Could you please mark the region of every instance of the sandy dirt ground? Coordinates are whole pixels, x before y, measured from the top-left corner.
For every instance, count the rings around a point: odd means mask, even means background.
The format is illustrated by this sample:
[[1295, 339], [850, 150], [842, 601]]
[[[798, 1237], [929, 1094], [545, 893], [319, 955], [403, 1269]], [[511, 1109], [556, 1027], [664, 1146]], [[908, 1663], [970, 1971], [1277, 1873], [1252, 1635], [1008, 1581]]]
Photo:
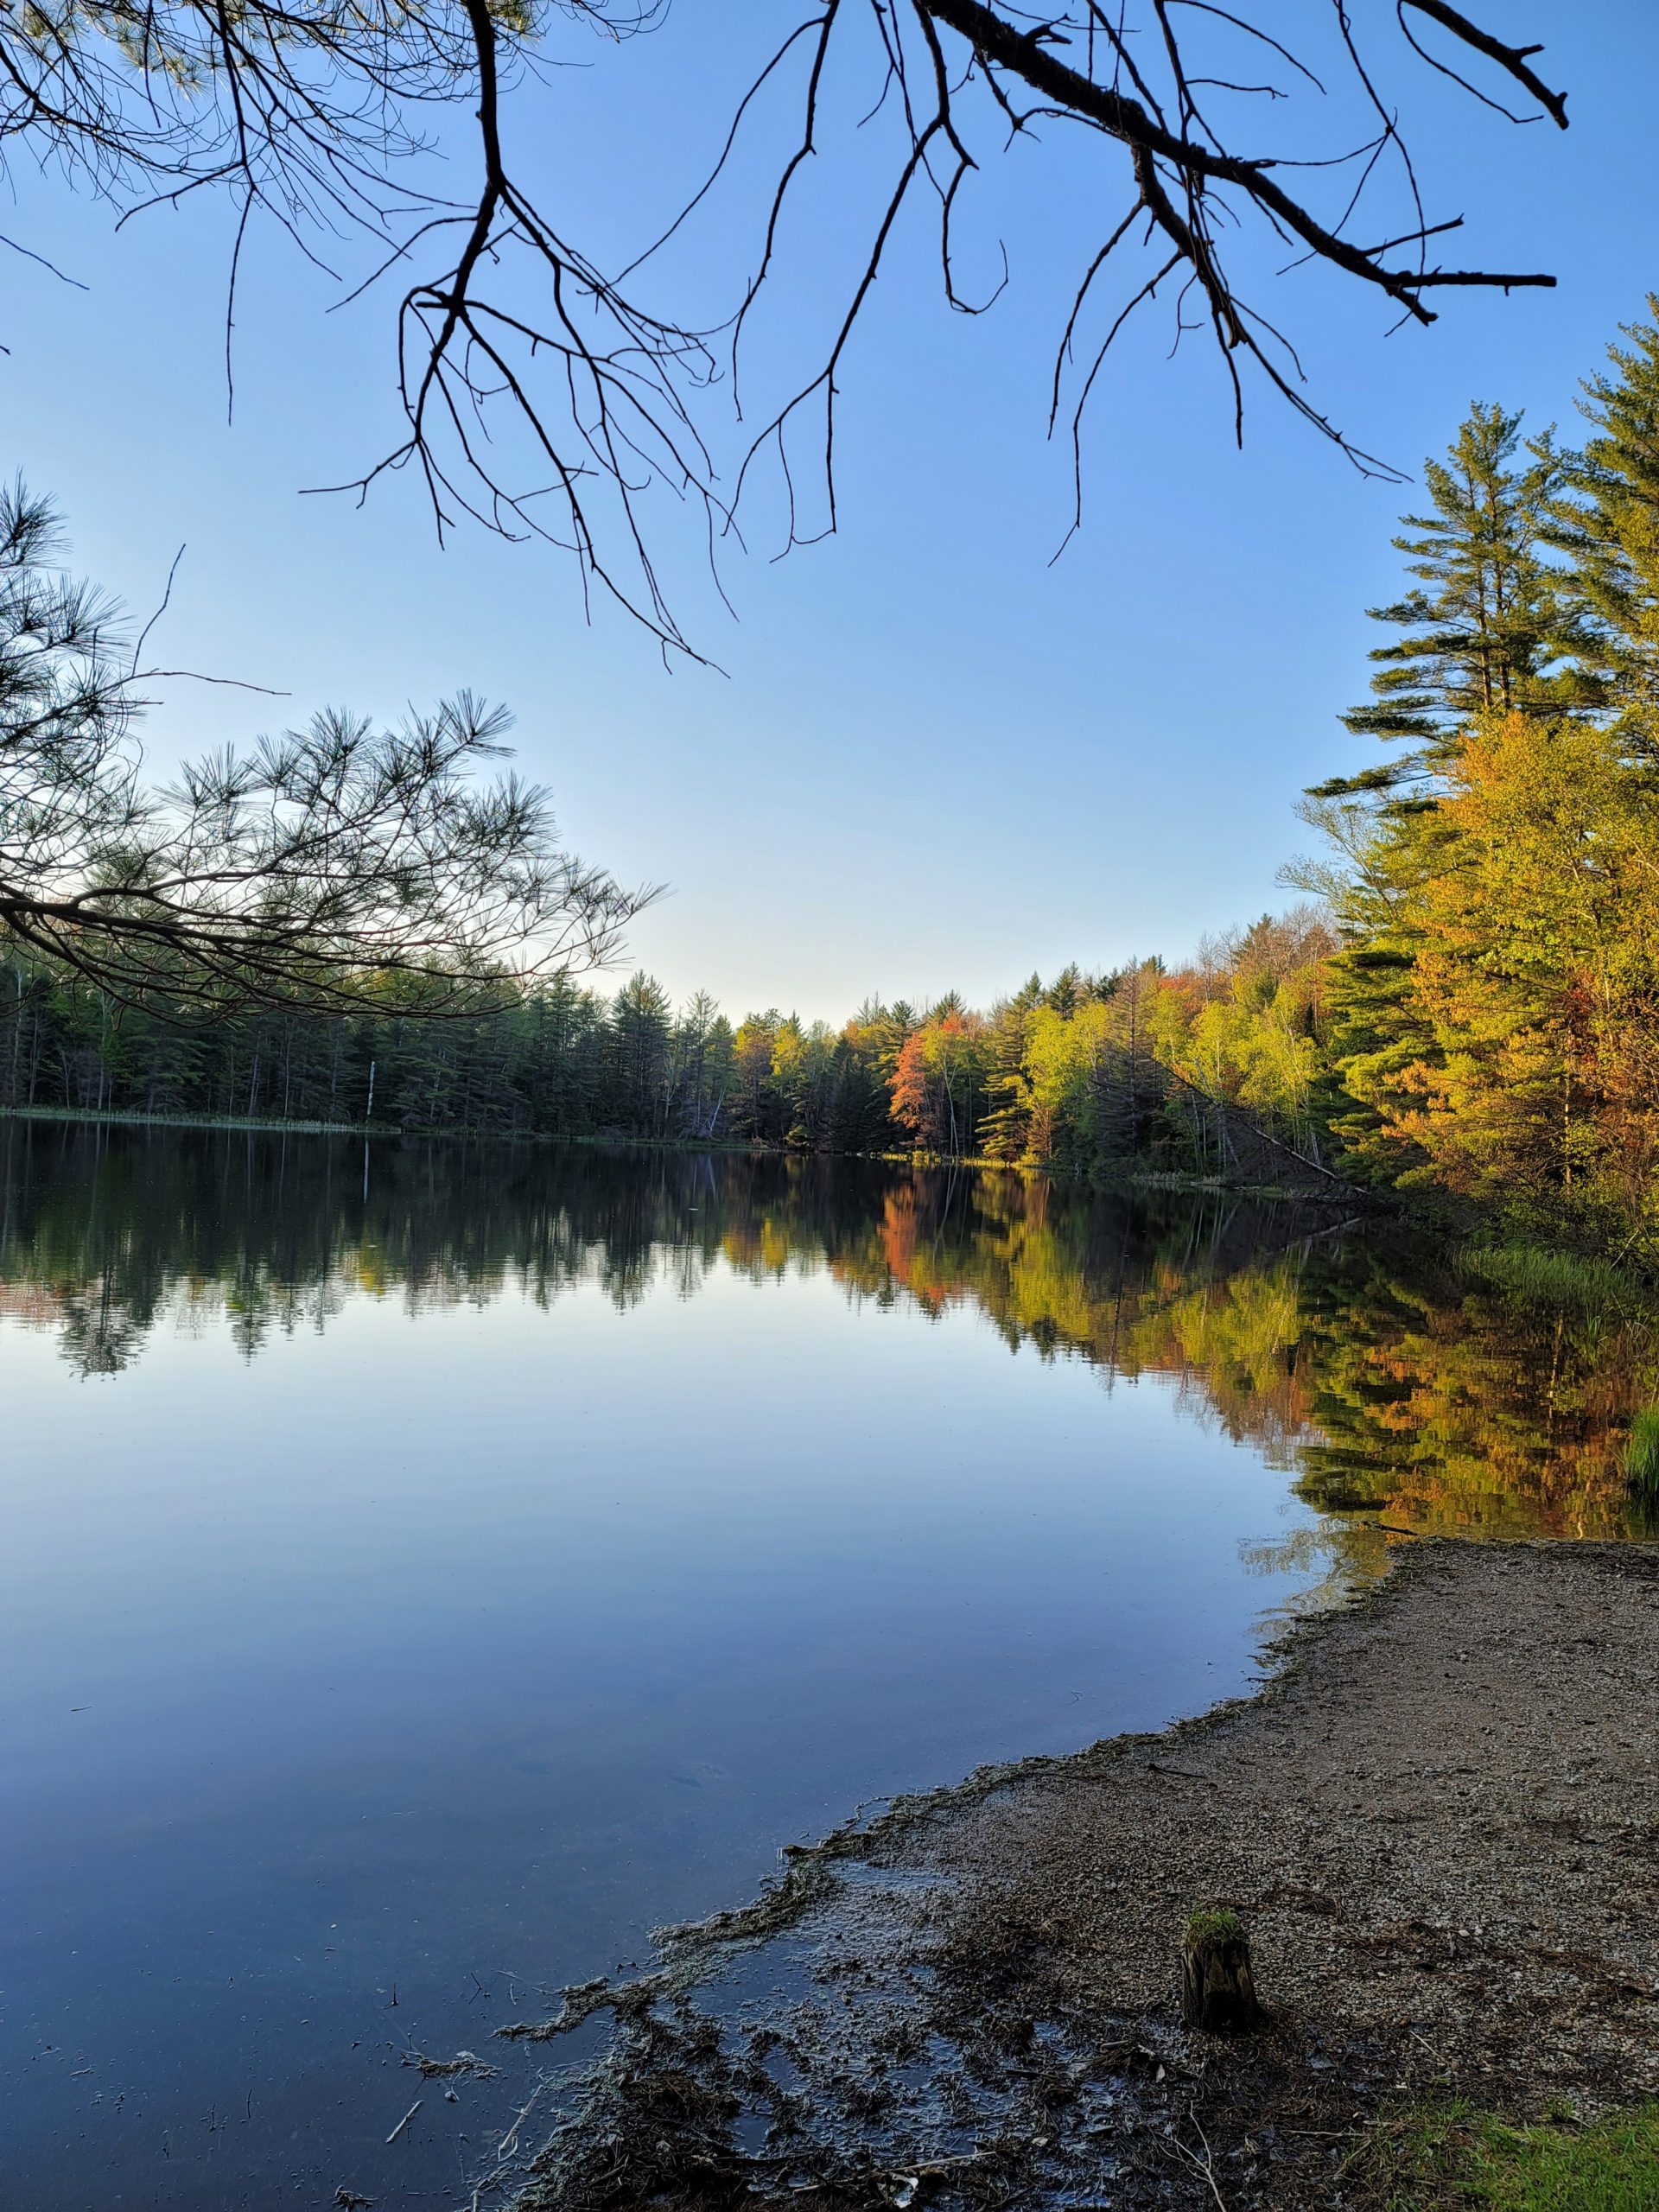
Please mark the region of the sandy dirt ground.
[[1327, 2166], [1260, 2134], [1275, 2118], [1340, 2129], [1396, 2097], [1457, 2094], [1529, 2116], [1563, 2103], [1584, 2113], [1659, 2093], [1659, 1553], [1645, 1548], [1414, 1546], [1377, 1594], [1294, 1639], [1269, 1694], [1185, 1729], [1123, 1746], [1116, 1758], [1035, 1772], [917, 1838], [931, 1864], [951, 1875], [960, 1899], [951, 1942], [963, 1961], [1025, 1952], [1031, 2011], [1173, 2019], [1175, 1959], [1185, 1916], [1195, 1904], [1231, 1905], [1249, 1926], [1274, 2031], [1259, 2044], [1190, 2037], [1213, 2120], [1207, 2132], [1229, 2165]]

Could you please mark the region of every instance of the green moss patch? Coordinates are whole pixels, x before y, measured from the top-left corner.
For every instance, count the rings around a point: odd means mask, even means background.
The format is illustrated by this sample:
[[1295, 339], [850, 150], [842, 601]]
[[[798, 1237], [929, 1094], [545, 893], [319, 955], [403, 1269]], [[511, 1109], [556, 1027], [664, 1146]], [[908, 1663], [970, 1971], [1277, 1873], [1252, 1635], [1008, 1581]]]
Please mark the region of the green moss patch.
[[1203, 1943], [1240, 1943], [1249, 1949], [1249, 1940], [1243, 1925], [1236, 1913], [1226, 1907], [1198, 1910], [1190, 1914], [1185, 1924], [1184, 1939], [1187, 1947], [1195, 1947]]

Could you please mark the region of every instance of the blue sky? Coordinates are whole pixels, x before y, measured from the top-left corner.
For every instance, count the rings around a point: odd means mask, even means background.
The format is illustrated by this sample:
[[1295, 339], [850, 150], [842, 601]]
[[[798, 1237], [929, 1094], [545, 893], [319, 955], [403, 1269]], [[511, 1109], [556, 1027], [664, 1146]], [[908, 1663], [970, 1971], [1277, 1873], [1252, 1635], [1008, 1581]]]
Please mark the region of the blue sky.
[[[904, 237], [844, 374], [839, 534], [775, 564], [766, 527], [726, 572], [737, 621], [709, 598], [690, 551], [668, 556], [683, 616], [725, 672], [663, 666], [643, 636], [601, 609], [590, 626], [559, 556], [464, 532], [439, 551], [413, 482], [395, 480], [362, 510], [297, 492], [354, 473], [395, 438], [387, 301], [325, 318], [331, 289], [276, 237], [256, 238], [238, 318], [236, 422], [227, 426], [222, 363], [226, 213], [201, 203], [114, 230], [111, 213], [21, 171], [3, 230], [40, 245], [90, 289], [72, 291], [14, 256], [5, 258], [4, 454], [66, 505], [80, 564], [142, 609], [154, 604], [177, 545], [188, 546], [157, 651], [165, 661], [281, 687], [288, 701], [171, 685], [147, 737], [156, 763], [338, 703], [389, 717], [467, 684], [513, 708], [520, 766], [551, 787], [569, 842], [625, 877], [672, 886], [632, 932], [631, 954], [681, 995], [703, 985], [735, 1013], [774, 1003], [836, 1020], [868, 993], [990, 996], [1033, 969], [1187, 951], [1199, 937], [1285, 901], [1274, 869], [1306, 840], [1290, 810], [1303, 785], [1366, 757], [1335, 720], [1364, 690], [1367, 607], [1396, 587], [1389, 536], [1410, 493], [1363, 480], [1263, 391], [1254, 395], [1241, 455], [1212, 361], [1192, 346], [1170, 363], [1165, 320], [1141, 325], [1104, 372], [1090, 429], [1087, 525], [1052, 567], [1069, 515], [1069, 456], [1044, 440], [1046, 385], [1065, 273], [1092, 216], [1099, 159], [1049, 146], [988, 181], [1001, 212], [968, 233], [985, 267], [1008, 235], [1014, 280], [992, 314], [969, 321], [939, 305], [922, 222]], [[1431, 212], [1465, 213], [1459, 259], [1557, 272], [1555, 292], [1446, 296], [1434, 328], [1388, 335], [1385, 315], [1320, 276], [1286, 280], [1269, 303], [1296, 324], [1315, 396], [1367, 448], [1413, 469], [1447, 442], [1471, 399], [1495, 397], [1567, 425], [1576, 384], [1659, 281], [1659, 143], [1648, 108], [1659, 71], [1659, 12], [1640, 0], [1504, 6], [1504, 34], [1549, 39], [1545, 73], [1569, 88], [1573, 130], [1513, 129], [1430, 82], [1419, 138]], [[718, 19], [683, 6], [662, 31], [612, 51], [561, 29], [559, 53], [583, 60], [535, 95], [539, 183], [605, 245], [641, 244], [712, 151], [723, 88], [761, 40], [766, 8], [734, 3]], [[792, 232], [799, 283], [759, 342], [762, 380], [830, 298], [857, 226], [844, 172], [828, 175]], [[669, 280], [729, 273], [746, 214], [742, 175]]]

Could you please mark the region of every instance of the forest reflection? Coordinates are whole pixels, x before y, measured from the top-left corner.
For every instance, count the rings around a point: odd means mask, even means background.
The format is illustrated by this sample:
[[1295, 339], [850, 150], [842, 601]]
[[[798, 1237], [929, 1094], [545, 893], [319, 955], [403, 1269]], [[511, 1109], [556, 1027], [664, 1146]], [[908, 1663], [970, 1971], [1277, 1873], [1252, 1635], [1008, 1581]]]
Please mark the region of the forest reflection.
[[1016, 1176], [776, 1156], [357, 1143], [340, 1140], [10, 1122], [0, 1123], [0, 1321], [55, 1335], [64, 1357], [83, 1376], [111, 1376], [137, 1360], [158, 1330], [226, 1328], [249, 1357], [279, 1333], [322, 1328], [353, 1299], [394, 1300], [410, 1314], [513, 1294], [547, 1307], [577, 1287], [596, 1287], [624, 1310], [651, 1296], [690, 1297], [722, 1270], [754, 1281], [825, 1274], [856, 1303], [977, 1310], [1014, 1349], [1092, 1362], [1104, 1378], [1171, 1377], [1186, 1413], [1284, 1467], [1306, 1503], [1350, 1528], [1356, 1558], [1396, 1530], [1498, 1535], [1639, 1536], [1655, 1533], [1626, 1474], [1631, 1420], [1659, 1397], [1651, 1316], [1603, 1302], [1545, 1300], [1487, 1281], [1452, 1251], [1379, 1227], [1217, 1194], [1104, 1192]]

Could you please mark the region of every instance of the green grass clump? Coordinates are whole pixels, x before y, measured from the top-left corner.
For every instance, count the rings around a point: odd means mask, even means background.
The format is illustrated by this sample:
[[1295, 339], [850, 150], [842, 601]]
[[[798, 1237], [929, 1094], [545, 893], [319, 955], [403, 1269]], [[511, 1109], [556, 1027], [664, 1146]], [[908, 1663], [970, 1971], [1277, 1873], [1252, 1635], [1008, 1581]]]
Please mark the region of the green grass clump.
[[1625, 1471], [1631, 1491], [1645, 1498], [1659, 1501], [1659, 1408], [1637, 1412], [1632, 1420], [1625, 1452]]
[[1236, 1913], [1226, 1907], [1194, 1910], [1185, 1923], [1184, 1942], [1188, 1948], [1205, 1942], [1238, 1942], [1249, 1949], [1249, 1940], [1243, 1924]]
[[1374, 2202], [1393, 2212], [1659, 2212], [1659, 2105], [1650, 2105], [1582, 2128], [1553, 2121], [1516, 2127], [1461, 2105], [1390, 2123], [1379, 2133], [1366, 2162], [1380, 2188]]

